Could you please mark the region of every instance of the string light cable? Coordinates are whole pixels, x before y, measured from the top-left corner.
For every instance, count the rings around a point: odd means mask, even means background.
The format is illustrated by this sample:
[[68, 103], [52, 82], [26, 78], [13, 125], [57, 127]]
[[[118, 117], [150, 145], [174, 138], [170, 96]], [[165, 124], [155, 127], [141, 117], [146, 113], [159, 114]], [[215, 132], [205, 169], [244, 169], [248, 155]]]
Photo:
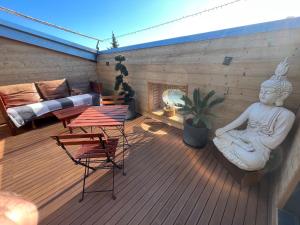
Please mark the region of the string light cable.
[[[238, 2], [240, 2], [243, 0], [233, 0], [235, 1], [228, 2], [211, 8], [196, 12], [196, 13], [191, 14], [184, 16], [168, 21], [155, 25], [145, 28], [131, 32], [120, 35], [117, 35], [116, 38], [120, 38], [138, 33], [153, 29], [163, 26], [180, 21], [192, 17], [196, 16], [216, 10], [227, 6], [232, 5]], [[111, 40], [111, 38], [106, 38], [101, 40], [104, 42]]]
[[[103, 42], [110, 41], [111, 37], [103, 39], [99, 39], [95, 37], [78, 32], [61, 26], [35, 18], [18, 12], [14, 10], [6, 8], [7, 7], [0, 6], [0, 10], [10, 14], [30, 20], [51, 27], [67, 32], [84, 37], [90, 39], [97, 41], [97, 44], [96, 49], [99, 50], [99, 42]], [[155, 25], [141, 29], [131, 32], [126, 33], [121, 35], [117, 35], [116, 38], [120, 38], [149, 30], [153, 29], [173, 23], [178, 22], [185, 19], [196, 16], [222, 8], [231, 5], [244, 0], [235, 0], [230, 2], [229, 2], [207, 9], [191, 14], [177, 18]]]
[[98, 38], [87, 35], [76, 31], [71, 30], [71, 29], [60, 26], [57, 25], [49, 22], [38, 19], [35, 18], [18, 12], [14, 10], [6, 8], [7, 7], [0, 6], [0, 10], [13, 15], [27, 19], [44, 25], [51, 27], [67, 32], [80, 36], [97, 41], [97, 45], [96, 47], [99, 51], [99, 42], [102, 42], [102, 40], [98, 39]]

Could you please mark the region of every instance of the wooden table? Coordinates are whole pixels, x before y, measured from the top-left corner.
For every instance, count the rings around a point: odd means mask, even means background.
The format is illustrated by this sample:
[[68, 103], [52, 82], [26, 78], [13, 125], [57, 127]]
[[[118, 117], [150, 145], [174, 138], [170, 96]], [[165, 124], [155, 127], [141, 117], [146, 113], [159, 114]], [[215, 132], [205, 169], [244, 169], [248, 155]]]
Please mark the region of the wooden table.
[[75, 128], [80, 128], [82, 129], [90, 127], [90, 128], [95, 127], [99, 127], [105, 132], [104, 127], [117, 127], [121, 133], [123, 138], [122, 146], [123, 150], [123, 175], [124, 173], [124, 149], [125, 139], [128, 144], [125, 133], [125, 121], [128, 109], [128, 105], [109, 105], [105, 106], [91, 106], [83, 112], [75, 119], [70, 122], [67, 126], [72, 129]]
[[[68, 124], [69, 124], [71, 120], [72, 119], [76, 118], [78, 116], [88, 108], [89, 106], [83, 105], [85, 106], [79, 106], [71, 107], [59, 110], [52, 112], [52, 114], [58, 118], [63, 124], [63, 125], [66, 129], [67, 125]], [[72, 133], [72, 128], [69, 127], [70, 132]]]
[[124, 126], [124, 123], [126, 118], [128, 107], [127, 105], [112, 105], [110, 106], [91, 106], [89, 107], [85, 110], [75, 119], [69, 124], [68, 123], [68, 127], [74, 128], [79, 127], [98, 127], [119, 126]]

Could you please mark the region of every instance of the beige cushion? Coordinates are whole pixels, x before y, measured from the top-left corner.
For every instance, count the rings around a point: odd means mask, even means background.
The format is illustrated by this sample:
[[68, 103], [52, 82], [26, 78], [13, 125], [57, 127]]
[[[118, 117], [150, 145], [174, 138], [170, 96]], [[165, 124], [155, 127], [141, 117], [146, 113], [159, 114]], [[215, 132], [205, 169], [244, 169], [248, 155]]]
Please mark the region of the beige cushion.
[[2, 86], [0, 88], [0, 95], [4, 103], [6, 108], [14, 107], [29, 104], [36, 103], [41, 101], [40, 95], [39, 95], [35, 86], [33, 83], [27, 83], [25, 84], [21, 84]]
[[60, 80], [44, 81], [40, 81], [35, 83], [43, 99], [47, 100], [51, 100], [55, 99], [62, 98], [70, 96], [69, 91], [68, 85], [66, 79], [62, 79]]

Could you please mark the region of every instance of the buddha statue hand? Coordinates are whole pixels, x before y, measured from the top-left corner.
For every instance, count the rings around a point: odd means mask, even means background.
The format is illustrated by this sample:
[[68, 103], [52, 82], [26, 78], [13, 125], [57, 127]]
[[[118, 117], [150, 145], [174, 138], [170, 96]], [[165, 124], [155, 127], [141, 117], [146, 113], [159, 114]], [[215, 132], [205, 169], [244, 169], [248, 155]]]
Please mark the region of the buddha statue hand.
[[238, 145], [243, 149], [249, 152], [254, 152], [255, 150], [255, 149], [252, 144], [250, 140], [249, 139], [244, 137], [239, 137], [241, 138], [235, 141], [237, 145]]
[[255, 150], [249, 138], [243, 137], [236, 138], [233, 134], [229, 132], [224, 128], [220, 128], [215, 131], [216, 137], [218, 137], [224, 139], [229, 142], [237, 145], [244, 150], [248, 152], [252, 152], [255, 151]]

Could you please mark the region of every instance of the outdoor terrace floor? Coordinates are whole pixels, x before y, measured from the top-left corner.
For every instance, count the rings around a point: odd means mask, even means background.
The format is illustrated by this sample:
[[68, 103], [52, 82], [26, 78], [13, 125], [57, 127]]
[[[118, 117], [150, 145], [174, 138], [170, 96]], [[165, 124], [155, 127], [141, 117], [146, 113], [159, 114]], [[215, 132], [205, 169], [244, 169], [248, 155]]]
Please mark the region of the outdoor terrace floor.
[[[234, 225], [268, 225], [268, 183], [266, 179], [258, 186], [241, 188], [213, 156], [209, 146], [202, 150], [195, 150], [183, 144], [182, 139], [182, 131], [143, 116], [126, 123], [126, 130], [130, 144], [132, 145], [126, 153], [126, 168], [127, 176], [122, 176], [121, 171], [116, 174], [116, 200], [112, 200], [110, 193], [95, 193], [87, 194], [83, 202], [79, 203], [80, 194], [82, 185], [81, 180], [83, 173], [82, 167], [73, 164], [49, 136], [65, 131], [60, 123], [54, 123], [35, 130], [28, 131], [19, 135], [2, 139], [0, 145], [2, 156], [0, 167], [1, 179], [1, 190], [11, 191], [22, 195], [33, 202], [38, 206], [40, 215], [40, 224], [169, 224]], [[106, 171], [99, 170], [88, 178], [88, 190], [95, 188], [103, 188], [111, 184], [111, 174]]]

